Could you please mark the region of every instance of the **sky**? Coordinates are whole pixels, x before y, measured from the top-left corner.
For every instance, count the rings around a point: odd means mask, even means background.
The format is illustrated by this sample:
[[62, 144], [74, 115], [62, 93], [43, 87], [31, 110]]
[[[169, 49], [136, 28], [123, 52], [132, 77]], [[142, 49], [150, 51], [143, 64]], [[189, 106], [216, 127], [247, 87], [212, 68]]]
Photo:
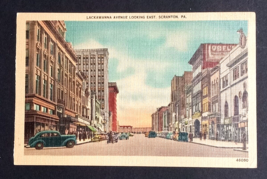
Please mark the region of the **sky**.
[[155, 112], [157, 107], [166, 106], [170, 103], [171, 81], [175, 75], [179, 76], [183, 75], [184, 71], [191, 71], [192, 67], [188, 62], [195, 52], [201, 43], [238, 43], [239, 37], [237, 30], [243, 28], [244, 33], [247, 34], [247, 21], [163, 21], [159, 22], [147, 21], [126, 22], [96, 21], [92, 22], [84, 21], [65, 21], [67, 28], [66, 41], [71, 42], [75, 49], [85, 49], [108, 48], [109, 54], [108, 68], [109, 82], [116, 82], [119, 90], [117, 97], [117, 119], [120, 125], [131, 125], [135, 127], [151, 127], [151, 114]]

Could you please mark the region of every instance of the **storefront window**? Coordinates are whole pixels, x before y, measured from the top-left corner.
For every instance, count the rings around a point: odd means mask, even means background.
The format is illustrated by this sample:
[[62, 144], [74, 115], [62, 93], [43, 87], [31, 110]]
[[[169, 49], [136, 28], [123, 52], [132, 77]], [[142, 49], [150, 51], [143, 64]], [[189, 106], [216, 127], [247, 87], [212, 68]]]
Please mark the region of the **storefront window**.
[[248, 94], [246, 90], [245, 90], [243, 94], [242, 100], [243, 104], [243, 109], [248, 107], [248, 100], [247, 102]]
[[239, 101], [237, 96], [235, 96], [234, 101], [234, 115], [238, 115], [239, 113]]
[[40, 111], [40, 105], [34, 104], [34, 108], [36, 111]]
[[27, 110], [25, 111], [30, 110], [30, 103], [26, 103], [25, 106], [25, 110]]
[[224, 109], [225, 107], [224, 112], [225, 117], [228, 117], [228, 104], [226, 100], [225, 104]]

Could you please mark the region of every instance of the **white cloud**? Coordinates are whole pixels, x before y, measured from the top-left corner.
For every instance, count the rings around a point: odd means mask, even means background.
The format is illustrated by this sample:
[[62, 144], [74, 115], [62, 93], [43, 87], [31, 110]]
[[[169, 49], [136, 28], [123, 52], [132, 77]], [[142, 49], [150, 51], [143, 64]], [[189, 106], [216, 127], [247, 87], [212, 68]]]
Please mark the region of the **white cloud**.
[[106, 47], [98, 42], [93, 40], [89, 40], [88, 42], [76, 45], [75, 47], [76, 49], [97, 48], [109, 48], [109, 59], [114, 58], [119, 61], [117, 69], [118, 73], [124, 71], [130, 68], [134, 68], [134, 74], [116, 81], [119, 89], [119, 93], [117, 97], [117, 117], [121, 125], [125, 124], [136, 126], [151, 126], [151, 114], [155, 111], [157, 107], [163, 106], [168, 104], [170, 100], [170, 87], [166, 88], [154, 88], [150, 86], [146, 85], [145, 81], [147, 76], [147, 72], [152, 70], [156, 72], [163, 72], [167, 69], [170, 64], [166, 62], [161, 61], [160, 64], [153, 59], [141, 60], [133, 59], [128, 56], [126, 52], [120, 51], [112, 47]]
[[165, 46], [168, 47], [173, 47], [175, 48], [179, 51], [187, 51], [188, 43], [189, 38], [187, 33], [176, 31], [178, 32], [172, 32], [166, 35], [166, 41]]

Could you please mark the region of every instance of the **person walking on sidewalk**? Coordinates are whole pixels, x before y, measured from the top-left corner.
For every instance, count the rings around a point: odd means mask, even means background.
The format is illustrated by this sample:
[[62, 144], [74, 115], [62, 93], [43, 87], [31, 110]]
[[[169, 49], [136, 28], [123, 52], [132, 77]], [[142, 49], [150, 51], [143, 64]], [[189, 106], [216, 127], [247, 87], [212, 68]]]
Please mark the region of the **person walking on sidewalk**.
[[79, 134], [79, 141], [81, 141], [82, 135], [82, 131], [79, 131], [78, 136]]
[[86, 137], [86, 132], [84, 130], [82, 134], [83, 136], [83, 141], [85, 141]]
[[243, 148], [243, 150], [246, 150], [246, 133], [244, 132], [242, 136]]
[[202, 140], [202, 132], [199, 132], [200, 140]]
[[206, 140], [206, 132], [204, 132], [204, 140]]
[[237, 132], [235, 132], [234, 141], [235, 139], [235, 143], [237, 146]]
[[218, 138], [219, 134], [217, 130], [216, 135], [216, 141], [218, 141]]

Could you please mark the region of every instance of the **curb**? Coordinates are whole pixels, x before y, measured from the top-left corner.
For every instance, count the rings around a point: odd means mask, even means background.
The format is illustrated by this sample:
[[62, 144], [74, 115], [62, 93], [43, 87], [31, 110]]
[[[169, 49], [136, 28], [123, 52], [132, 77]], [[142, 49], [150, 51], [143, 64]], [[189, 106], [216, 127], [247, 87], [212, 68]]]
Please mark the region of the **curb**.
[[244, 152], [248, 153], [250, 151], [246, 150], [244, 150], [240, 149], [242, 150], [238, 149], [234, 149], [234, 151]]
[[206, 144], [194, 142], [188, 142], [191, 143], [201, 145], [213, 147], [218, 148], [222, 148], [235, 149], [241, 149], [244, 147], [229, 147], [221, 146], [217, 146]]
[[88, 143], [92, 142], [91, 141], [87, 141], [85, 142], [74, 144], [76, 145], [80, 145]]

